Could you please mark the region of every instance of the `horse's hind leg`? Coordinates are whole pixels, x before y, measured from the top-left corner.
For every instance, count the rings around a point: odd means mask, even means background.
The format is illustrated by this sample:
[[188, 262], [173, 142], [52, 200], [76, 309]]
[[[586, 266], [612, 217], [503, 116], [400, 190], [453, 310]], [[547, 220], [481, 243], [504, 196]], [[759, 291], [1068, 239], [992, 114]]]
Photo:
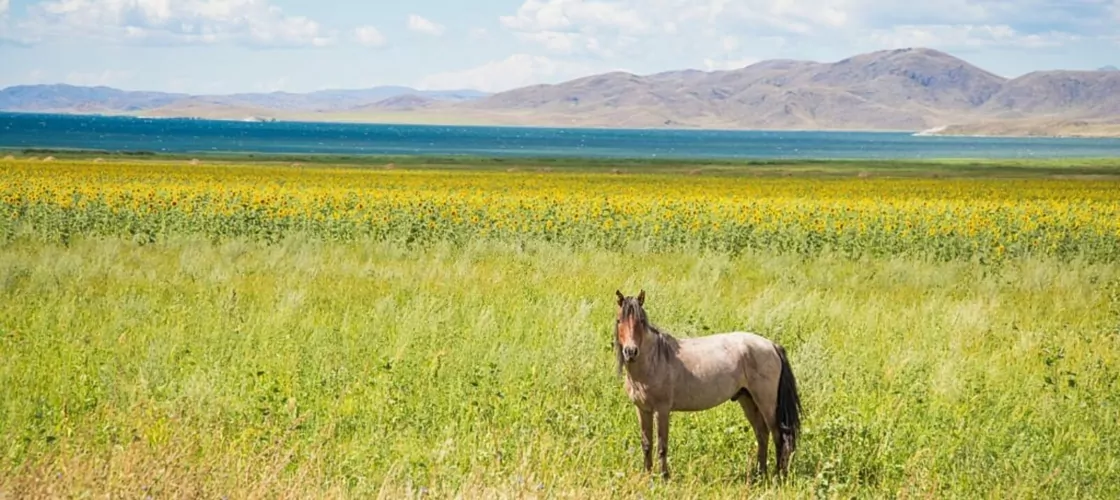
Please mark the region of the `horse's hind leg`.
[[767, 462], [769, 439], [769, 429], [765, 420], [750, 395], [744, 395], [739, 397], [738, 401], [742, 408], [745, 416], [752, 426], [757, 442], [758, 447], [756, 456], [759, 475], [765, 475], [767, 471]]
[[775, 426], [772, 430], [772, 435], [776, 452], [776, 469], [780, 476], [783, 477], [787, 474], [789, 457], [789, 453], [779, 427]]
[[[746, 373], [746, 388], [749, 392], [759, 418], [759, 423], [755, 425], [757, 435], [762, 439], [769, 435], [774, 441], [778, 464], [778, 468], [780, 472], [783, 454], [782, 440], [776, 413], [779, 375], [781, 367], [781, 360], [775, 351], [772, 358], [760, 356]], [[765, 433], [758, 432], [759, 428], [767, 429]], [[771, 373], [773, 376], [763, 376], [763, 373]], [[764, 446], [760, 440], [760, 449]]]

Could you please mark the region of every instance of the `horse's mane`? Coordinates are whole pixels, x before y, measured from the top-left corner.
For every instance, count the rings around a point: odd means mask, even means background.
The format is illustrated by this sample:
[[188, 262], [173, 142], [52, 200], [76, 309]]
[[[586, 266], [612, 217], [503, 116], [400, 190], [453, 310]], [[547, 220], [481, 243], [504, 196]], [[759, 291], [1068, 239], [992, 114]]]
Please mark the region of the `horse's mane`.
[[647, 322], [646, 325], [655, 335], [654, 337], [655, 349], [661, 356], [663, 360], [670, 360], [679, 350], [679, 343], [677, 339], [666, 331], [654, 325]]
[[[620, 321], [635, 315], [644, 327], [654, 334], [654, 349], [666, 360], [670, 359], [679, 349], [679, 341], [665, 330], [649, 322], [648, 317], [643, 307], [634, 298], [630, 297], [623, 302]], [[621, 346], [618, 341], [618, 321], [616, 321], [613, 342], [615, 352], [617, 372], [620, 376], [624, 363]]]

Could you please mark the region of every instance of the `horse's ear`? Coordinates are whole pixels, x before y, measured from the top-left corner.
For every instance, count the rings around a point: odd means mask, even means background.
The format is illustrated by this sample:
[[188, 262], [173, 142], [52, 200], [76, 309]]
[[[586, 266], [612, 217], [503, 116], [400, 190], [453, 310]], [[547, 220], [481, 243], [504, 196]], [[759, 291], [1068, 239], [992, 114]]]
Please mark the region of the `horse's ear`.
[[637, 298], [639, 305], [644, 305], [645, 293], [644, 289], [642, 289], [639, 294]]
[[618, 305], [621, 307], [623, 303], [625, 298], [623, 294], [618, 290], [616, 290], [616, 294], [618, 299]]

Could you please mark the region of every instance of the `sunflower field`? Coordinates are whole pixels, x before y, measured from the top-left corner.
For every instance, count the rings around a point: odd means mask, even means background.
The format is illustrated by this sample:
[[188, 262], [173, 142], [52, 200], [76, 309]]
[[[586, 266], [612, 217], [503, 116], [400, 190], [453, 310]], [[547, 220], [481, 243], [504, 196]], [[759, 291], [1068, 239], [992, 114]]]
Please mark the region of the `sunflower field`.
[[707, 249], [734, 253], [749, 250], [805, 254], [829, 252], [852, 256], [908, 255], [939, 259], [976, 258], [992, 260], [1021, 254], [1108, 261], [1120, 257], [1120, 181], [1009, 179], [764, 178], [533, 172], [459, 172], [310, 168], [287, 166], [217, 166], [150, 163], [34, 162], [0, 162], [0, 213], [8, 236], [24, 228], [49, 238], [64, 240], [74, 235], [129, 235], [152, 239], [179, 233], [200, 233], [214, 238], [245, 237], [274, 241], [294, 233], [332, 240], [375, 239], [418, 245], [434, 242], [461, 243], [477, 239], [532, 240], [617, 249], [636, 243], [651, 249]]

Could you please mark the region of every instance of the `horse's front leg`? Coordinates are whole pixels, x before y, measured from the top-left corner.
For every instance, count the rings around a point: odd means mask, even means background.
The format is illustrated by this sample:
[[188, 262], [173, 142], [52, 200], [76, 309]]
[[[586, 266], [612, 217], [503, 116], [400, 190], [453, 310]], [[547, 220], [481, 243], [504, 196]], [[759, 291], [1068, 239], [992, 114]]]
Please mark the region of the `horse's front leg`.
[[637, 410], [641, 432], [641, 442], [644, 459], [644, 468], [648, 474], [652, 469], [652, 439], [653, 413], [639, 408]]
[[657, 411], [658, 437], [658, 449], [662, 475], [665, 480], [669, 479], [670, 475], [667, 459], [669, 430], [669, 419], [670, 411], [666, 408]]

